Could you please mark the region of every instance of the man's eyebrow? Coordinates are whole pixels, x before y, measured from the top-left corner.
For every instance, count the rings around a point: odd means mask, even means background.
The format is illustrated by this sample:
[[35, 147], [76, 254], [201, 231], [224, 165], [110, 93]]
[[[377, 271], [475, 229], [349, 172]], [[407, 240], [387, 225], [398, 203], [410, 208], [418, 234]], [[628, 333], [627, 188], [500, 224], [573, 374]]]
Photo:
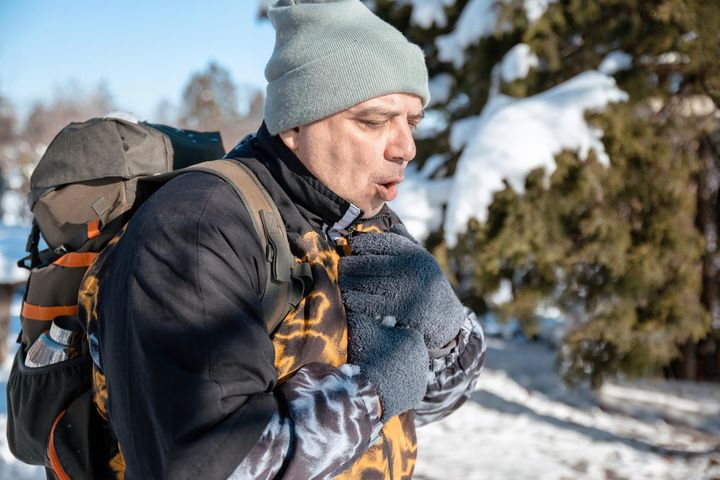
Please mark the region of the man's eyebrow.
[[[376, 115], [381, 117], [390, 118], [401, 115], [401, 113], [399, 112], [380, 107], [368, 107], [348, 112], [354, 117], [360, 117]], [[419, 122], [424, 118], [424, 111], [419, 112], [421, 113], [408, 115], [408, 119]]]
[[400, 113], [395, 111], [380, 107], [368, 107], [360, 109], [354, 111], [350, 111], [351, 114], [356, 117], [370, 116], [375, 115], [389, 118], [400, 115]]

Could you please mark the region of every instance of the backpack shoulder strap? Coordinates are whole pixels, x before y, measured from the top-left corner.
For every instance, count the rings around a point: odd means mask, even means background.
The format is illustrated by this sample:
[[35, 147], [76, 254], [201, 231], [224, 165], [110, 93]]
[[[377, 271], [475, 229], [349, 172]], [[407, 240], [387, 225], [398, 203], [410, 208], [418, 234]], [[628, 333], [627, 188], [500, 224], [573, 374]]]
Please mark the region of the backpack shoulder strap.
[[251, 215], [254, 227], [265, 253], [267, 268], [267, 279], [261, 302], [263, 314], [268, 332], [272, 333], [288, 312], [299, 303], [311, 278], [309, 264], [296, 264], [290, 249], [286, 230], [281, 216], [276, 205], [265, 188], [250, 169], [239, 161], [224, 159], [205, 162], [182, 170], [186, 172], [199, 171], [215, 175], [229, 183], [233, 188]]

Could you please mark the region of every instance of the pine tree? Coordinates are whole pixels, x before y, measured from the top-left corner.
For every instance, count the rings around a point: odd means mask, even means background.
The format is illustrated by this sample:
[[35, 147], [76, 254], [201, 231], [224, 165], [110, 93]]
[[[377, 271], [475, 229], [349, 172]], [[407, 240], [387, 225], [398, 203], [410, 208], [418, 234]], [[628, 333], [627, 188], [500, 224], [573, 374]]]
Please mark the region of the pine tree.
[[264, 98], [260, 91], [246, 89], [245, 94], [249, 100], [248, 112], [242, 115], [238, 108], [238, 87], [233, 81], [228, 70], [214, 62], [210, 62], [206, 69], [193, 75], [184, 90], [182, 101], [182, 112], [178, 123], [184, 128], [205, 131], [220, 131], [226, 150], [233, 146], [242, 136], [257, 129], [262, 121]]
[[214, 62], [210, 62], [206, 69], [193, 75], [184, 90], [183, 95], [183, 113], [181, 121], [185, 127], [196, 129], [211, 129], [218, 130], [227, 122], [233, 120], [239, 116], [237, 106], [238, 102], [237, 93], [237, 88], [226, 69]]
[[[31, 110], [26, 121], [22, 134], [23, 139], [35, 146], [40, 145], [48, 145], [61, 129], [71, 122], [82, 122], [94, 117], [102, 116], [113, 110], [115, 106], [110, 92], [105, 84], [101, 83], [86, 91], [78, 84], [70, 84], [58, 93], [52, 101], [45, 103], [37, 101]], [[33, 159], [36, 163], [39, 158]]]
[[16, 137], [16, 117], [12, 106], [6, 97], [0, 94], [0, 145], [4, 146], [10, 143]]
[[[584, 71], [596, 68], [610, 51], [621, 51], [632, 57], [631, 67], [614, 75], [620, 87], [629, 94], [629, 101], [587, 118], [604, 132], [603, 142], [612, 164], [605, 168], [593, 156], [582, 162], [576, 152], [563, 152], [556, 158], [557, 168], [552, 174], [538, 169], [528, 175], [523, 195], [508, 186], [494, 197], [486, 222], [471, 221], [458, 246], [446, 254], [457, 278], [471, 281], [470, 302], [478, 309], [488, 308], [490, 295], [503, 281], [512, 284], [513, 300], [499, 309], [502, 316], [519, 318], [530, 337], [538, 330], [538, 308], [548, 303], [561, 309], [573, 325], [560, 352], [568, 380], [588, 378], [598, 386], [606, 376], [620, 373], [642, 375], [658, 373], [697, 341], [717, 343], [719, 318], [713, 331], [708, 311], [719, 316], [717, 261], [718, 206], [717, 181], [719, 133], [720, 51], [720, 5], [707, 1], [663, 0], [566, 0], [550, 4], [543, 16], [532, 22], [527, 19], [521, 0], [497, 1], [498, 25], [494, 33], [467, 48], [465, 64], [458, 67], [438, 59], [437, 36], [452, 31], [467, 1], [445, 2], [446, 25], [421, 28], [411, 22], [411, 2], [376, 1], [376, 11], [425, 49], [431, 77], [442, 73], [452, 76], [450, 99], [434, 107], [430, 115], [445, 121], [445, 129], [431, 141], [419, 142], [419, 159], [449, 151], [448, 136], [455, 120], [481, 113], [493, 83], [492, 71], [511, 47], [523, 41], [539, 57], [539, 66], [525, 78], [500, 84], [500, 92], [517, 97], [538, 94]], [[432, 236], [429, 247], [442, 251], [441, 235]], [[459, 153], [450, 158], [450, 175]]]

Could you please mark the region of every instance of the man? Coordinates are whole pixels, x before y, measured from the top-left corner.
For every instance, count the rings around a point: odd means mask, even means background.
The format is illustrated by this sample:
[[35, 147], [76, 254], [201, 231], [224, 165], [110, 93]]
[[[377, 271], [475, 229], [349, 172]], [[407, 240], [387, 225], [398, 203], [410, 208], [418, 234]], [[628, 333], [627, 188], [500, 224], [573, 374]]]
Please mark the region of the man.
[[410, 478], [416, 458], [415, 427], [449, 414], [468, 397], [484, 360], [484, 337], [472, 313], [461, 306], [431, 255], [412, 239], [386, 203], [396, 197], [405, 166], [416, 156], [412, 132], [428, 102], [427, 73], [422, 52], [356, 0], [280, 0], [267, 12], [277, 31], [275, 50], [266, 68], [268, 83], [264, 122], [256, 135], [246, 138], [228, 155], [250, 167], [278, 205], [296, 259], [310, 264], [313, 282], [303, 299], [270, 336], [265, 329], [260, 299], [269, 272], [250, 215], [230, 186], [215, 176], [199, 172], [182, 175], [161, 188], [140, 208], [107, 259], [97, 295], [98, 337], [108, 396], [108, 413], [124, 458], [126, 478]]

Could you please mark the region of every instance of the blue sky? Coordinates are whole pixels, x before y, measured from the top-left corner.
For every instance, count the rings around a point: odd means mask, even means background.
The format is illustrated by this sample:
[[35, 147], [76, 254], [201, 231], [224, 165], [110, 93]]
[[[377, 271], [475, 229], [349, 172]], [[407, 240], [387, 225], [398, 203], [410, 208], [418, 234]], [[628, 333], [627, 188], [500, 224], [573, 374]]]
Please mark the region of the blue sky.
[[151, 116], [160, 100], [166, 99], [177, 106], [184, 86], [193, 73], [203, 69], [212, 59], [228, 69], [237, 84], [245, 84], [265, 89], [264, 66], [272, 51], [274, 40], [274, 30], [268, 20], [257, 20], [258, 0], [154, 1], [126, 0], [122, 1], [60, 0], [0, 0], [0, 93], [9, 98], [22, 117], [36, 100], [50, 100], [59, 89], [67, 89], [73, 82], [83, 88], [91, 88], [102, 82], [106, 84], [118, 107], [131, 111], [143, 119]]

